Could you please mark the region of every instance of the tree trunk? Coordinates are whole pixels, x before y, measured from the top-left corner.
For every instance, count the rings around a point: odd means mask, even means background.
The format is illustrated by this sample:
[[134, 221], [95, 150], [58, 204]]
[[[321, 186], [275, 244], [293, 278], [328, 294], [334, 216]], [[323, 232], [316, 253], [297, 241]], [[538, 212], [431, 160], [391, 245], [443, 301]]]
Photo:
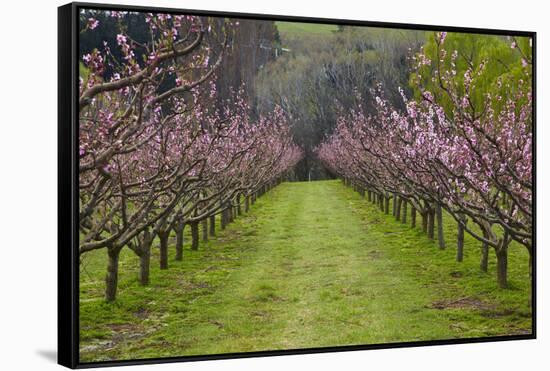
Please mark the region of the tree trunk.
[[435, 212], [431, 206], [430, 207], [427, 212], [427, 233], [429, 238], [433, 240], [434, 239], [435, 231]]
[[139, 279], [140, 285], [145, 286], [149, 284], [150, 266], [151, 247], [153, 240], [153, 236], [147, 228], [143, 234], [140, 242], [140, 246], [138, 246], [140, 261], [140, 266]]
[[462, 262], [463, 260], [464, 237], [464, 228], [462, 223], [458, 222], [457, 243], [457, 253], [456, 258], [457, 262]]
[[191, 249], [193, 250], [197, 250], [199, 246], [199, 227], [198, 222], [195, 222], [191, 223], [191, 228], [192, 244]]
[[388, 194], [389, 193], [386, 193], [385, 198], [385, 211], [384, 209], [385, 214], [389, 214], [389, 204], [390, 198]]
[[215, 215], [211, 215], [210, 217], [209, 230], [210, 236], [215, 236]]
[[396, 215], [397, 205], [397, 198], [395, 193], [393, 193], [392, 200], [392, 216], [394, 216]]
[[247, 196], [245, 196], [245, 212], [247, 213], [249, 212], [250, 204], [250, 198], [247, 194]]
[[497, 279], [499, 287], [504, 289], [508, 288], [507, 273], [508, 258], [507, 249], [507, 244], [503, 241], [499, 244], [499, 248], [496, 249], [497, 265]]
[[230, 220], [229, 207], [228, 209], [226, 205], [226, 208], [224, 210], [225, 222], [225, 226], [229, 225], [230, 224]]
[[396, 220], [398, 220], [399, 221], [401, 217], [401, 211], [402, 199], [403, 198], [399, 197], [397, 199], [396, 213], [395, 216]]
[[176, 226], [176, 255], [175, 260], [180, 261], [183, 259], [183, 254], [184, 234], [184, 230], [185, 224], [182, 222], [178, 222]]
[[226, 227], [226, 212], [223, 208], [220, 214], [220, 226], [223, 231]]
[[208, 241], [208, 219], [204, 218], [201, 222], [202, 235], [202, 239], [204, 242]]
[[160, 242], [160, 269], [168, 269], [168, 243], [169, 231], [164, 231], [166, 232], [159, 232], [158, 234]]
[[417, 212], [416, 214], [416, 209], [415, 207], [411, 205], [411, 227], [415, 228], [416, 226], [416, 218]]
[[108, 258], [108, 264], [106, 278], [106, 282], [105, 297], [106, 301], [111, 302], [115, 300], [116, 296], [118, 281], [118, 272], [120, 248], [107, 248]]
[[242, 214], [241, 203], [241, 196], [239, 193], [237, 196], [237, 216], [240, 216]]
[[442, 208], [440, 204], [437, 204], [436, 207], [437, 226], [438, 234], [438, 239], [439, 247], [440, 249], [444, 249], [446, 248], [443, 231], [443, 223], [442, 212]]
[[372, 194], [371, 190], [368, 190], [368, 195], [367, 200], [370, 202], [372, 199]]
[[[480, 267], [481, 271], [486, 272], [488, 271], [488, 265], [489, 247], [488, 243], [484, 242], [482, 242], [481, 253]], [[489, 238], [488, 234], [484, 230], [483, 234], [485, 239]]]
[[140, 268], [139, 279], [140, 285], [145, 286], [149, 284], [150, 261], [150, 257], [151, 253], [150, 251], [150, 247], [141, 251], [140, 260]]
[[407, 206], [408, 202], [407, 199], [403, 199], [402, 204], [403, 211], [402, 212], [402, 216], [401, 223], [406, 224], [407, 222]]
[[228, 224], [233, 222], [234, 220], [234, 209], [230, 201], [228, 204], [227, 210], [228, 214]]

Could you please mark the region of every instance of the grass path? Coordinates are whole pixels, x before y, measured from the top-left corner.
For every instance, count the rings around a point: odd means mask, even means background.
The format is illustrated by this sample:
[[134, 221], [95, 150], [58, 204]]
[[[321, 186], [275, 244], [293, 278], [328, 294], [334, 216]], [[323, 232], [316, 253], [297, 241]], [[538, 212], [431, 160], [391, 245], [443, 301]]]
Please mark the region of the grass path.
[[120, 294], [115, 304], [106, 304], [101, 299], [105, 259], [103, 251], [90, 255], [85, 263], [86, 273], [81, 273], [81, 356], [83, 361], [236, 352], [470, 337], [528, 332], [531, 324], [528, 302], [530, 288], [525, 251], [516, 246], [512, 247], [510, 257], [510, 290], [498, 290], [494, 278], [494, 261], [490, 265], [491, 275], [480, 273], [478, 269], [479, 246], [473, 239], [466, 239], [464, 263], [454, 263], [452, 222], [446, 223], [449, 249], [441, 251], [418, 230], [394, 221], [337, 180], [306, 183], [284, 183], [260, 199], [249, 214], [242, 217], [197, 252], [186, 250], [183, 262], [171, 262], [170, 270], [160, 271], [154, 258], [150, 288], [137, 286], [137, 259], [128, 251], [122, 256]]

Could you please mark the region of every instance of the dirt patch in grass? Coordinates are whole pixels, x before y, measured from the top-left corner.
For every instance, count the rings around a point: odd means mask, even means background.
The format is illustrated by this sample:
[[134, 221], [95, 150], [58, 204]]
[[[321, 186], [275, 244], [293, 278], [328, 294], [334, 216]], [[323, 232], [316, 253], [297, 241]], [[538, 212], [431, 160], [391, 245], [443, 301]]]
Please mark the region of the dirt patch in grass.
[[119, 344], [134, 339], [142, 338], [148, 335], [155, 330], [152, 328], [146, 331], [140, 326], [129, 324], [109, 324], [105, 326], [112, 331], [111, 339], [109, 340], [94, 341], [90, 343], [80, 347], [80, 354], [90, 352], [102, 352], [110, 350], [117, 346]]
[[97, 341], [92, 344], [80, 347], [80, 352], [82, 353], [98, 351], [103, 351], [107, 349], [112, 348], [115, 344], [114, 342], [109, 340], [104, 340], [106, 341]]
[[448, 309], [476, 309], [482, 311], [488, 311], [496, 309], [494, 305], [483, 301], [477, 298], [473, 297], [465, 297], [457, 299], [449, 299], [441, 300], [434, 302], [428, 307], [441, 310]]
[[224, 328], [224, 324], [219, 321], [215, 320], [211, 320], [208, 322], [214, 325], [220, 329]]
[[186, 291], [192, 291], [200, 289], [204, 290], [205, 289], [210, 289], [214, 288], [208, 283], [207, 282], [193, 281], [186, 278], [180, 278], [178, 281], [179, 288], [180, 288]]
[[487, 318], [496, 318], [508, 316], [513, 315], [518, 315], [522, 316], [515, 310], [511, 309], [506, 309], [502, 310], [492, 310], [483, 312], [481, 315]]
[[107, 327], [115, 333], [129, 332], [133, 332], [137, 330], [138, 326], [130, 324], [108, 324]]
[[[442, 310], [447, 309], [469, 309], [477, 311], [483, 317], [491, 319], [497, 319], [505, 317], [528, 317], [531, 315], [522, 313], [516, 309], [507, 308], [505, 309], [500, 308], [496, 305], [482, 300], [476, 297], [464, 297], [459, 299], [449, 300], [442, 300], [434, 302], [431, 304], [430, 308]], [[519, 329], [517, 334], [523, 334], [523, 329]]]
[[140, 307], [134, 314], [135, 316], [140, 319], [143, 320], [147, 319], [149, 316], [149, 312], [146, 308]]
[[265, 320], [273, 317], [273, 314], [267, 311], [260, 311], [262, 310], [258, 311], [251, 312], [251, 316], [254, 318]]
[[209, 288], [212, 286], [205, 282], [189, 282], [189, 288], [192, 289], [204, 289]]
[[376, 250], [371, 250], [373, 251], [369, 251], [367, 255], [372, 259], [377, 259], [381, 258], [382, 254], [381, 252]]

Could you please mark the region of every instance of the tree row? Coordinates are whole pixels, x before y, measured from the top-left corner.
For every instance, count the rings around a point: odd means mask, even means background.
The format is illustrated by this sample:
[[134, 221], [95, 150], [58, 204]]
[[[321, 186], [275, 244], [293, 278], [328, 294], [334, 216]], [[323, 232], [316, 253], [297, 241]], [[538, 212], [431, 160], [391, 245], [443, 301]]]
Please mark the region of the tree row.
[[[508, 246], [515, 240], [527, 249], [531, 257], [533, 247], [532, 150], [532, 73], [530, 40], [512, 41], [510, 49], [515, 50], [520, 57], [506, 72], [487, 84], [488, 60], [484, 59], [477, 63], [467, 63], [462, 72], [457, 66], [465, 59], [471, 61], [471, 55], [462, 55], [460, 50], [445, 49], [446, 33], [435, 33], [435, 55], [431, 57], [422, 51], [411, 58], [413, 72], [411, 82], [420, 93], [418, 98], [412, 99], [401, 93], [405, 109], [395, 108], [384, 96], [381, 89], [376, 90], [374, 109], [366, 111], [361, 103], [340, 115], [335, 131], [317, 150], [318, 156], [331, 171], [363, 192], [385, 212], [389, 214], [389, 201], [393, 199], [393, 214], [405, 223], [410, 209], [410, 222], [415, 226], [417, 212], [422, 219], [422, 228], [433, 239], [436, 225], [439, 248], [445, 248], [442, 224], [443, 209], [452, 216], [458, 225], [457, 261], [462, 261], [464, 233], [468, 233], [482, 243], [481, 269], [486, 271], [489, 248], [493, 248], [497, 258], [497, 279], [500, 287], [507, 287]], [[430, 91], [426, 86], [425, 81], [430, 83]]]
[[[160, 251], [160, 269], [168, 269], [169, 235], [175, 231], [175, 260], [183, 259], [183, 234], [185, 226], [191, 226], [192, 250], [199, 247], [199, 224], [202, 224], [203, 239], [216, 233], [216, 215], [220, 215], [222, 229], [267, 190], [277, 184], [302, 156], [301, 150], [292, 142], [285, 115], [279, 107], [264, 115], [254, 116], [242, 90], [233, 91], [232, 97], [218, 96], [215, 81], [217, 69], [236, 25], [226, 22], [222, 24], [201, 17], [160, 14], [148, 14], [143, 18], [130, 13], [107, 12], [102, 15], [123, 21], [114, 46], [105, 41], [102, 49], [96, 49], [82, 56], [79, 106], [79, 202], [80, 254], [101, 249], [106, 251], [108, 257], [105, 297], [108, 302], [116, 299], [120, 252], [125, 247], [131, 249], [140, 259], [140, 284], [148, 285], [153, 241], [158, 240]], [[95, 12], [81, 13], [81, 32], [96, 32], [102, 28]], [[134, 40], [124, 25], [137, 23], [148, 32], [148, 41]]]

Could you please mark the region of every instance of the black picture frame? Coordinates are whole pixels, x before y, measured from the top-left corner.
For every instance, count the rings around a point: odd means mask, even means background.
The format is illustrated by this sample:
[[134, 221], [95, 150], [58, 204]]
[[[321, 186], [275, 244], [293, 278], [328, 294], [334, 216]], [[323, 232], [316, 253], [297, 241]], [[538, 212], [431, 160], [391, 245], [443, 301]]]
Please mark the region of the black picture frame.
[[[537, 32], [481, 28], [452, 27], [448, 26], [381, 22], [354, 20], [214, 11], [75, 2], [58, 7], [58, 14], [58, 275], [58, 363], [69, 368], [82, 368], [179, 362], [316, 353], [457, 344], [536, 339], [537, 325], [536, 269], [537, 265], [536, 250], [536, 112]], [[533, 63], [533, 159], [532, 169], [533, 178], [533, 211], [535, 222], [532, 233], [534, 239], [531, 293], [532, 301], [532, 334], [526, 334], [458, 339], [432, 340], [396, 343], [355, 345], [314, 348], [265, 351], [128, 360], [107, 361], [84, 363], [79, 361], [79, 316], [78, 195], [78, 34], [78, 15], [81, 8], [100, 10], [113, 10], [180, 14], [262, 20], [361, 26], [415, 30], [441, 31], [530, 37], [532, 41]]]

